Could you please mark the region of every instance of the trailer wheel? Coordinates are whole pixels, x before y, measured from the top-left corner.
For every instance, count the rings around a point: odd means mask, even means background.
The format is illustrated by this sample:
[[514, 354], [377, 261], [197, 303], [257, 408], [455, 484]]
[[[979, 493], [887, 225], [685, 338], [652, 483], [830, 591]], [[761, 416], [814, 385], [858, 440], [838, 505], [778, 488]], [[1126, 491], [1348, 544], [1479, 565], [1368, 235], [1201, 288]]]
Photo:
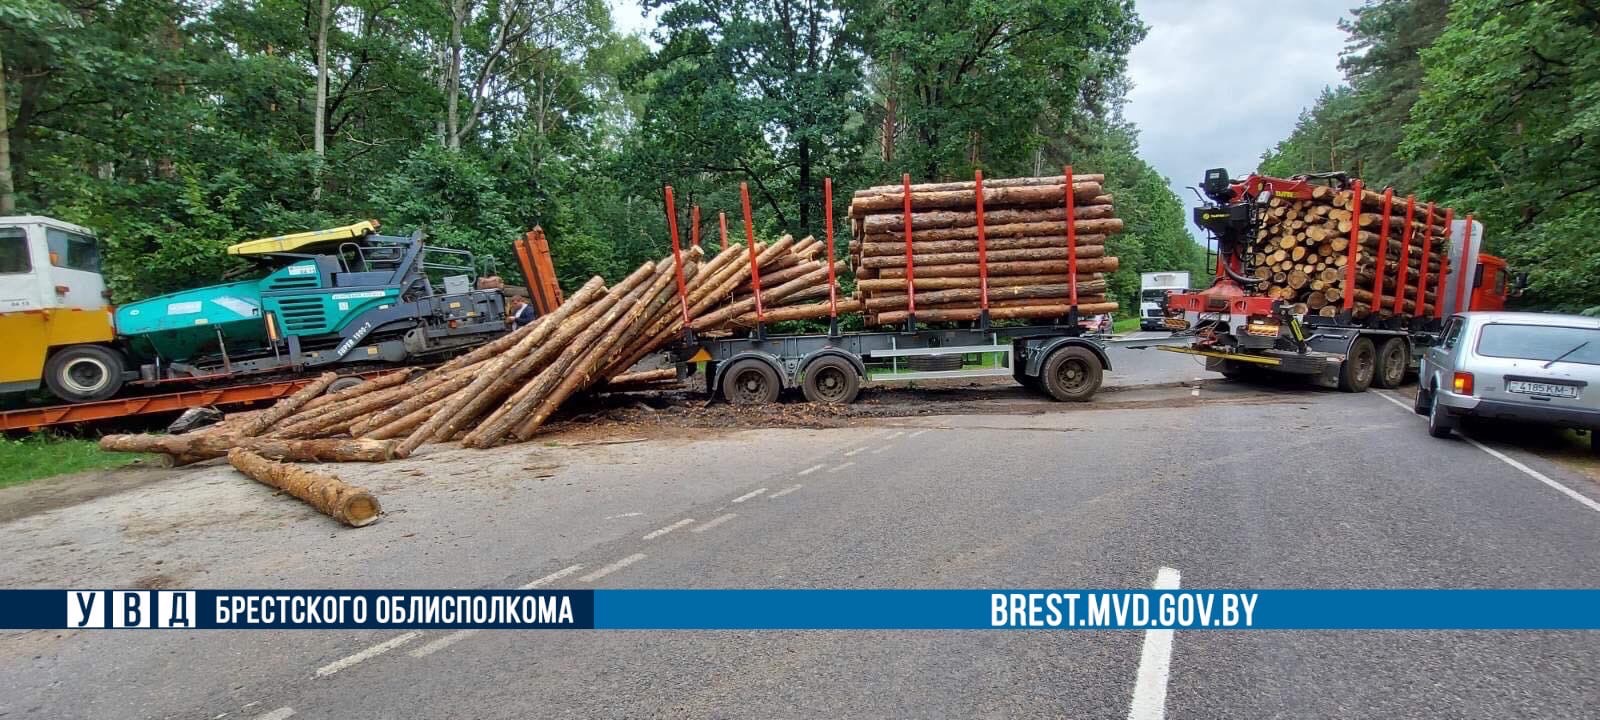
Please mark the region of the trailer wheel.
[[1385, 341], [1377, 351], [1377, 366], [1373, 383], [1381, 388], [1390, 389], [1398, 387], [1403, 381], [1407, 372], [1410, 358], [1408, 346], [1403, 338], [1394, 337]]
[[855, 369], [848, 361], [836, 356], [826, 356], [818, 359], [807, 366], [801, 389], [804, 396], [809, 402], [839, 404], [848, 404], [854, 401], [860, 389], [860, 379]]
[[364, 378], [357, 376], [339, 377], [327, 387], [323, 394], [326, 395], [332, 395], [350, 388], [358, 386], [365, 382]]
[[110, 349], [96, 345], [78, 345], [63, 349], [50, 357], [45, 366], [45, 383], [52, 394], [67, 402], [91, 402], [110, 398], [120, 390], [123, 384], [123, 361], [120, 355]]
[[732, 404], [760, 404], [776, 402], [783, 386], [776, 372], [767, 363], [754, 359], [745, 359], [737, 362], [728, 370], [722, 381], [722, 391], [725, 399]]
[[1365, 392], [1372, 383], [1377, 365], [1377, 352], [1371, 338], [1361, 337], [1354, 342], [1340, 369], [1338, 386], [1341, 391], [1353, 393]]
[[1050, 396], [1059, 401], [1087, 401], [1094, 395], [1101, 383], [1103, 371], [1099, 358], [1088, 349], [1078, 346], [1066, 346], [1053, 351], [1045, 360], [1041, 370], [1040, 380], [1044, 389]]

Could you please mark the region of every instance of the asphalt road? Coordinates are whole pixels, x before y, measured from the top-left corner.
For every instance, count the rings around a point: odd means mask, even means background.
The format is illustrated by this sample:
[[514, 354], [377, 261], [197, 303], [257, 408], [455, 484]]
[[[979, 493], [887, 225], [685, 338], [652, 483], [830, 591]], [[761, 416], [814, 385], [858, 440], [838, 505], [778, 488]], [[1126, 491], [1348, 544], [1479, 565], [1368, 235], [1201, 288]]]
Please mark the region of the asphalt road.
[[[0, 526], [0, 536], [23, 567], [0, 571], [4, 585], [117, 585], [163, 558], [191, 573], [176, 578], [188, 585], [251, 587], [765, 587], [804, 588], [1149, 587], [1163, 566], [1179, 571], [1184, 588], [1600, 587], [1600, 512], [1467, 442], [1427, 438], [1420, 418], [1381, 395], [1208, 384], [1172, 390], [1170, 402], [1109, 409], [1078, 405], [1040, 414], [922, 417], [830, 430], [766, 430], [601, 447], [432, 452], [397, 468], [371, 470], [392, 515], [371, 528], [343, 532], [295, 509], [244, 530], [217, 526], [144, 535], [128, 513], [155, 513], [161, 495], [217, 481], [199, 470], [141, 495], [104, 499]], [[0, 717], [362, 718], [693, 717], [1128, 717], [1144, 638], [1139, 632], [427, 632], [28, 633], [0, 639]], [[1164, 704], [1167, 717], [1600, 717], [1600, 635], [1579, 633], [1299, 632], [1176, 632]], [[1202, 375], [1187, 358], [1138, 356], [1117, 377], [1186, 381]], [[1512, 447], [1501, 451], [1584, 498], [1600, 498], [1596, 484]], [[230, 531], [226, 549], [202, 563], [199, 547]], [[58, 558], [80, 548], [76, 566]]]

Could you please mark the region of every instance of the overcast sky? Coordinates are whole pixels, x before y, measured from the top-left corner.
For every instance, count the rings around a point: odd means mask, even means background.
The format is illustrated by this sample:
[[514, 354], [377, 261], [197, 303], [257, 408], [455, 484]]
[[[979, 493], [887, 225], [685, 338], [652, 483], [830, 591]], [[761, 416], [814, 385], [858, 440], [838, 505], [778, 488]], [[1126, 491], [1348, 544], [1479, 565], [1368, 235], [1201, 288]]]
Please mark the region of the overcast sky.
[[[1253, 2], [1234, 0], [1137, 0], [1138, 12], [1149, 29], [1147, 37], [1131, 54], [1129, 74], [1134, 84], [1124, 113], [1139, 128], [1142, 156], [1164, 175], [1189, 207], [1197, 202], [1185, 186], [1197, 185], [1205, 169], [1223, 166], [1236, 175], [1253, 171], [1263, 152], [1288, 135], [1302, 109], [1312, 103], [1324, 87], [1341, 82], [1336, 59], [1346, 40], [1336, 22], [1361, 0], [1304, 0]], [[643, 31], [654, 24], [643, 17], [637, 0], [610, 0], [616, 25], [622, 32]]]

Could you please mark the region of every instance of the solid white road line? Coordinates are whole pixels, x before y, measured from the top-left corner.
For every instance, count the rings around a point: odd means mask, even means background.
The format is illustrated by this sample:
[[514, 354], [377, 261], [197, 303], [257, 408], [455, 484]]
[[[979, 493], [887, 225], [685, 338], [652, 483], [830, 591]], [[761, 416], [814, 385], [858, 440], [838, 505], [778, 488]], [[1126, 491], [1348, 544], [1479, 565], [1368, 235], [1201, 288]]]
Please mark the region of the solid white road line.
[[[1534, 479], [1577, 501], [1593, 511], [1600, 512], [1600, 501], [1595, 500], [1564, 485], [1504, 454], [1458, 432], [1457, 435], [1466, 442]], [[1377, 392], [1378, 395], [1409, 412], [1413, 412], [1412, 407], [1387, 393]]]
[[693, 523], [694, 519], [690, 518], [686, 518], [679, 521], [651, 532], [643, 536], [642, 540], [651, 540]]
[[581, 564], [575, 564], [523, 585], [517, 589], [528, 590], [536, 588], [566, 577], [585, 567]]
[[766, 492], [768, 488], [760, 488], [732, 500], [731, 503], [740, 503], [756, 497]]
[[[1139, 663], [1135, 688], [1127, 717], [1131, 720], [1162, 720], [1164, 716], [1174, 631], [1169, 629], [1146, 630]], [[1160, 567], [1153, 586], [1154, 590], [1178, 590], [1182, 584], [1179, 571], [1166, 567]]]
[[645, 559], [647, 555], [640, 553], [636, 553], [581, 577], [577, 580], [580, 582], [591, 582], [631, 565], [641, 560]]
[[832, 468], [827, 472], [832, 473], [838, 472], [847, 468], [856, 465], [853, 461], [849, 462], [846, 462], [833, 468]]
[[292, 707], [283, 707], [258, 716], [253, 720], [284, 720], [296, 714]]
[[922, 429], [914, 432], [909, 435], [910, 438], [914, 438], [926, 433], [930, 431], [930, 429]]
[[860, 453], [869, 449], [865, 447], [859, 447], [846, 452], [844, 454], [845, 457], [850, 457]]
[[326, 677], [364, 661], [383, 654], [395, 648], [405, 644], [421, 636], [420, 632], [413, 631], [400, 635], [356, 653], [323, 666], [315, 671], [315, 677]]
[[420, 658], [425, 657], [467, 638], [479, 633], [478, 629], [469, 629], [451, 633], [428, 643], [409, 652], [408, 655], [414, 658]]
[[872, 454], [878, 454], [888, 450], [893, 446], [891, 445], [885, 445], [877, 448], [872, 451]]
[[774, 493], [768, 496], [769, 500], [778, 498], [794, 492], [802, 488], [804, 486], [800, 484], [796, 484], [794, 485]]
[[796, 476], [805, 476], [823, 468], [825, 464], [818, 464], [798, 472]]
[[736, 517], [737, 513], [729, 513], [708, 521], [690, 530], [694, 533], [701, 533], [718, 526]]
[[894, 439], [899, 437], [904, 434], [904, 431], [899, 431], [897, 430], [887, 435], [885, 439]]

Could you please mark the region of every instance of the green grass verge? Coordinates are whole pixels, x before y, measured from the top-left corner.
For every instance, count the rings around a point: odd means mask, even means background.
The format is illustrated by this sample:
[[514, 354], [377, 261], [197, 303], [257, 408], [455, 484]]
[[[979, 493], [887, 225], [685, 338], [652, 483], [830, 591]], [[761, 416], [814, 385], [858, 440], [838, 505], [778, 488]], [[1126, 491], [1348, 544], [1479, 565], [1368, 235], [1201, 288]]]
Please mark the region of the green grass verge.
[[1136, 316], [1132, 317], [1116, 318], [1113, 323], [1113, 332], [1117, 334], [1136, 332], [1140, 330], [1140, 319]]
[[99, 449], [96, 441], [61, 437], [38, 433], [17, 439], [0, 437], [0, 487], [16, 485], [42, 478], [94, 469], [114, 468], [130, 464], [145, 456], [137, 454], [105, 452]]

